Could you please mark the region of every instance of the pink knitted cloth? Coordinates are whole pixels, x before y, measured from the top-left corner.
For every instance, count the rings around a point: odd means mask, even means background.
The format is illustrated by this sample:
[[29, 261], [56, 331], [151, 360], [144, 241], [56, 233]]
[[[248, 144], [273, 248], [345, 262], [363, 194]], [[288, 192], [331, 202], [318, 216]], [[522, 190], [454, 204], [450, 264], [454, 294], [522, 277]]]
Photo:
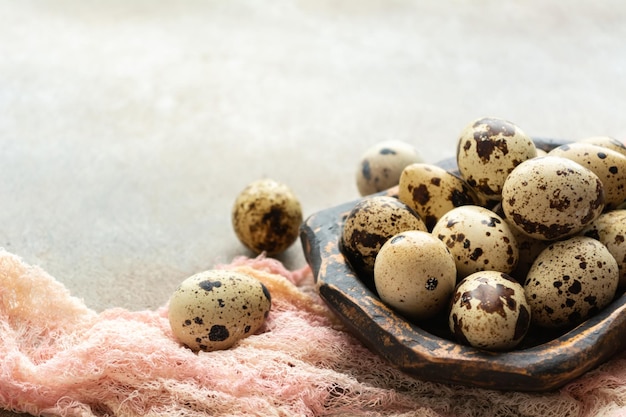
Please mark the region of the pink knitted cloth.
[[113, 309], [97, 313], [69, 294], [66, 288], [43, 270], [27, 265], [15, 255], [0, 250], [0, 407], [37, 415], [98, 416], [414, 416], [617, 416], [626, 404], [626, 362], [623, 354], [557, 392], [543, 393], [508, 393], [426, 382], [404, 375], [370, 352], [343, 329], [316, 294], [310, 270], [306, 267], [292, 273], [276, 260], [261, 257], [256, 259], [239, 258], [229, 265], [218, 266], [251, 274], [264, 282], [273, 295], [273, 306], [265, 327], [229, 350], [196, 354], [175, 342], [169, 327], [166, 305], [155, 311], [132, 311]]

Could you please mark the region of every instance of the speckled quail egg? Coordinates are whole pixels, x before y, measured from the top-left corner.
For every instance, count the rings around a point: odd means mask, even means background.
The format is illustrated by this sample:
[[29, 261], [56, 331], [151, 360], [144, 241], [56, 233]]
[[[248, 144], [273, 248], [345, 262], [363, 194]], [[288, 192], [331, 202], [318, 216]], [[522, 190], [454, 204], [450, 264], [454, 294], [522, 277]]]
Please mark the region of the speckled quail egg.
[[544, 240], [554, 240], [576, 234], [601, 214], [604, 208], [604, 191], [602, 182], [592, 171], [569, 159], [555, 156], [545, 156], [524, 161], [511, 172], [504, 183], [502, 194], [502, 210], [507, 218], [524, 233], [534, 238]]
[[289, 248], [295, 241], [299, 234], [299, 229], [303, 219], [300, 202], [292, 191], [287, 185], [271, 179], [260, 179], [247, 185], [236, 198], [232, 211], [232, 222], [235, 233], [239, 240], [249, 249], [258, 254], [264, 252], [270, 256], [277, 255]]
[[626, 201], [626, 156], [618, 152], [608, 148], [588, 143], [581, 143], [577, 142], [560, 146], [549, 152], [549, 155], [558, 156], [570, 159], [589, 169], [597, 175], [602, 182], [605, 195], [605, 210], [610, 210], [615, 208]]
[[619, 279], [619, 274], [617, 262], [606, 247], [596, 239], [583, 236], [575, 236], [568, 239], [551, 243], [537, 258], [528, 273], [524, 286], [525, 294], [531, 309], [532, 322], [538, 326], [550, 328], [559, 328], [577, 325], [598, 312], [612, 301], [615, 295]]
[[438, 166], [424, 163], [416, 163], [408, 166], [404, 169], [400, 178], [398, 189], [398, 198], [416, 211], [424, 221], [430, 232], [440, 217], [452, 209], [464, 205], [478, 205], [479, 200], [476, 194], [464, 180]]
[[486, 208], [474, 205], [468, 205], [452, 209], [441, 217], [432, 230], [432, 234], [443, 242], [452, 254], [456, 264], [459, 279], [478, 271], [489, 270], [495, 270], [506, 273], [511, 272], [517, 264], [519, 255], [516, 239], [509, 226], [501, 217], [494, 212]]
[[621, 154], [626, 156], [626, 145], [622, 142], [612, 137], [606, 136], [593, 136], [576, 141], [582, 143], [587, 143], [608, 148]]
[[240, 340], [253, 334], [260, 329], [268, 315], [271, 307], [271, 296], [265, 285], [255, 278], [239, 272], [224, 270], [209, 270], [194, 275], [184, 280], [169, 299], [169, 321], [173, 333], [179, 342], [195, 351], [210, 351], [228, 349]]
[[606, 246], [617, 262], [619, 270], [619, 287], [626, 288], [626, 210], [615, 210], [603, 213], [580, 233], [582, 235], [596, 239]]
[[427, 232], [421, 231], [405, 231], [394, 236], [386, 242], [380, 250], [375, 262], [374, 273], [375, 287], [381, 300], [388, 305], [409, 319], [418, 321], [430, 318], [444, 310], [448, 304], [456, 282], [456, 267], [451, 255], [443, 243]]
[[405, 204], [394, 197], [378, 195], [373, 195], [362, 199], [357, 202], [347, 215], [342, 228], [340, 243], [342, 252], [354, 270], [358, 272], [359, 276], [365, 283], [372, 284], [375, 259], [380, 249], [387, 240], [398, 233], [409, 230], [415, 230], [426, 231], [426, 226], [418, 214]]
[[455, 290], [452, 298], [449, 316], [449, 327], [458, 342], [467, 345], [486, 350], [502, 351], [512, 349], [521, 342], [529, 330], [531, 321], [531, 312], [522, 285], [509, 275], [496, 271], [480, 271], [466, 277], [459, 283]]
[[474, 121], [464, 128], [458, 140], [456, 157], [459, 170], [462, 176], [478, 195], [487, 200], [500, 200], [503, 185], [506, 178], [513, 169], [522, 162], [538, 155], [534, 142], [516, 125], [506, 120], [495, 118], [483, 118]]
[[398, 185], [400, 176], [404, 168], [410, 164], [422, 162], [422, 159], [417, 150], [413, 145], [399, 140], [391, 140], [378, 143], [366, 150], [362, 156], [356, 174], [356, 182], [359, 193], [363, 196], [386, 190], [394, 186]]

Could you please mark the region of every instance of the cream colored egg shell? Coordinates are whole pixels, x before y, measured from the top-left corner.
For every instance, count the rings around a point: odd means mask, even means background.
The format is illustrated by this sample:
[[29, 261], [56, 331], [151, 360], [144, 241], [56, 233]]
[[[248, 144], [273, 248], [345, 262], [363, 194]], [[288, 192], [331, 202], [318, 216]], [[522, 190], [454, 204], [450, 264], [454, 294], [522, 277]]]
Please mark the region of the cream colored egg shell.
[[604, 192], [602, 182], [592, 171], [569, 159], [555, 156], [545, 156], [527, 160], [516, 167], [507, 178], [503, 188], [502, 209], [506, 217], [525, 234], [541, 240], [554, 240], [576, 234], [601, 214], [604, 207]]
[[369, 275], [373, 274], [375, 259], [380, 249], [387, 240], [398, 233], [409, 230], [417, 230], [426, 231], [426, 226], [418, 214], [404, 203], [394, 197], [376, 195], [363, 198], [358, 201], [347, 215], [343, 225], [340, 243], [342, 252], [348, 259], [351, 265], [363, 278], [368, 279]]
[[258, 254], [264, 252], [271, 256], [282, 253], [294, 243], [299, 235], [299, 229], [303, 219], [300, 202], [292, 191], [287, 185], [271, 179], [261, 179], [248, 184], [236, 198], [232, 211], [232, 223], [236, 236], [250, 250]]
[[486, 208], [473, 205], [468, 205], [455, 208], [443, 215], [432, 230], [432, 234], [444, 243], [454, 257], [459, 277], [461, 278], [476, 272], [486, 270], [495, 270], [509, 274], [517, 265], [519, 254], [516, 239], [508, 224], [496, 213]]
[[619, 280], [619, 275], [617, 262], [605, 246], [593, 238], [582, 236], [576, 236], [571, 238], [551, 243], [537, 258], [528, 273], [524, 288], [531, 311], [532, 320], [535, 325], [550, 328], [557, 328], [575, 325], [580, 323], [598, 312], [611, 302], [615, 295]]
[[379, 142], [365, 151], [361, 158], [356, 174], [356, 179], [357, 187], [361, 196], [365, 196], [386, 190], [397, 185], [403, 169], [408, 165], [423, 161], [417, 150], [413, 145], [402, 141], [394, 140]]
[[171, 329], [179, 342], [195, 351], [210, 351], [226, 349], [232, 346], [240, 340], [253, 334], [262, 326], [269, 313], [271, 306], [271, 296], [265, 285], [255, 278], [239, 272], [224, 270], [209, 270], [192, 276], [184, 280], [172, 295], [169, 305], [169, 318]]
[[605, 194], [605, 210], [610, 210], [616, 208], [626, 200], [626, 156], [618, 152], [605, 147], [599, 146], [589, 143], [578, 143], [578, 142], [560, 146], [549, 152], [548, 155], [558, 156], [570, 159], [589, 169], [597, 175], [603, 183], [603, 187]]
[[595, 136], [582, 139], [576, 142], [587, 143], [608, 148], [621, 154], [626, 156], [626, 145], [622, 142], [615, 138], [607, 136]]
[[428, 230], [432, 230], [439, 218], [452, 209], [464, 205], [478, 205], [479, 200], [475, 193], [464, 180], [436, 165], [421, 163], [416, 163], [408, 166], [403, 170], [398, 187], [398, 198], [418, 213], [426, 225]]
[[457, 162], [460, 174], [476, 192], [487, 200], [500, 200], [502, 187], [507, 176], [517, 165], [526, 160], [537, 156], [537, 152], [534, 142], [516, 125], [508, 121], [496, 118], [482, 118], [470, 123], [460, 134], [457, 147]]
[[443, 243], [427, 232], [419, 231], [408, 231], [397, 234], [387, 241], [382, 247], [376, 260], [374, 271], [375, 288], [381, 300], [391, 307], [412, 320], [423, 320], [434, 316], [447, 307], [456, 282], [456, 268], [451, 255]]
[[617, 262], [619, 271], [619, 287], [626, 288], [626, 209], [609, 211], [600, 215], [597, 219], [587, 226], [581, 233], [582, 235], [596, 239], [606, 246]]
[[461, 281], [455, 290], [452, 300], [449, 318], [449, 326], [451, 331], [460, 343], [487, 350], [508, 350], [513, 348], [521, 342], [527, 333], [531, 322], [531, 312], [525, 296], [523, 287], [511, 277], [506, 274], [495, 271], [482, 271], [470, 275]]

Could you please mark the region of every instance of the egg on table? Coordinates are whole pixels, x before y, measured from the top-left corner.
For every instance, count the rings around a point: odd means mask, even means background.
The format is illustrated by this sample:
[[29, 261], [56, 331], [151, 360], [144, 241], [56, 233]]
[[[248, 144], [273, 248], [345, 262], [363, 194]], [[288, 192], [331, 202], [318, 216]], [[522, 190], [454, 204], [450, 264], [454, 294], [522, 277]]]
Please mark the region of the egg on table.
[[436, 315], [446, 308], [456, 283], [456, 267], [451, 255], [443, 243], [426, 231], [406, 231], [395, 235], [384, 244], [380, 250], [375, 262], [374, 271], [375, 288], [382, 301], [411, 320], [422, 320], [430, 318]]
[[531, 321], [531, 312], [522, 285], [509, 275], [496, 271], [480, 271], [466, 277], [459, 283], [454, 292], [449, 315], [449, 328], [458, 342], [467, 345], [482, 349], [500, 351], [512, 349], [521, 342], [529, 330]]
[[615, 295], [619, 280], [619, 274], [617, 262], [606, 247], [596, 239], [583, 236], [576, 236], [552, 243], [539, 254], [529, 271], [524, 286], [525, 294], [531, 309], [532, 322], [540, 327], [557, 328], [577, 325], [599, 311], [611, 302]]
[[406, 166], [415, 163], [422, 162], [422, 159], [415, 147], [409, 143], [397, 140], [389, 140], [380, 142], [369, 148], [362, 155], [356, 174], [356, 182], [360, 195], [363, 196], [386, 190], [398, 184], [401, 173]]
[[250, 183], [239, 193], [233, 206], [231, 215], [233, 228], [238, 239], [249, 249], [258, 254], [264, 252], [270, 256], [277, 255], [284, 251], [296, 241], [303, 218], [301, 205], [294, 193], [287, 185], [271, 179], [261, 179]]
[[548, 155], [527, 160], [518, 165], [508, 176], [502, 189], [502, 209], [506, 218], [511, 220], [512, 224], [524, 233], [534, 238], [544, 240], [555, 240], [576, 234], [601, 214], [604, 208], [605, 196], [602, 181], [592, 171], [569, 159], [561, 157]]
[[456, 158], [460, 174], [474, 190], [478, 194], [486, 200], [500, 201], [503, 183], [513, 169], [522, 162], [537, 156], [537, 152], [534, 142], [516, 125], [506, 120], [488, 117], [475, 120], [463, 129], [458, 140]]
[[372, 283], [375, 259], [380, 249], [387, 240], [398, 233], [409, 230], [417, 230], [426, 231], [426, 227], [420, 216], [408, 206], [394, 197], [378, 195], [373, 195], [362, 199], [357, 202], [347, 215], [343, 224], [340, 242], [341, 250], [354, 270], [358, 271], [360, 278], [368, 284]]
[[183, 281], [170, 298], [168, 315], [171, 328], [174, 335], [179, 342], [195, 351], [211, 351], [229, 348], [242, 339], [251, 335], [260, 329], [268, 315], [271, 307], [271, 296], [265, 285], [255, 278], [235, 271], [221, 270], [209, 270], [191, 276]]
[[472, 205], [467, 205], [452, 209], [441, 217], [432, 230], [432, 234], [445, 244], [453, 256], [456, 264], [459, 279], [478, 271], [489, 270], [495, 270], [506, 273], [513, 271], [517, 264], [519, 255], [516, 239], [508, 224], [498, 214], [484, 207]]

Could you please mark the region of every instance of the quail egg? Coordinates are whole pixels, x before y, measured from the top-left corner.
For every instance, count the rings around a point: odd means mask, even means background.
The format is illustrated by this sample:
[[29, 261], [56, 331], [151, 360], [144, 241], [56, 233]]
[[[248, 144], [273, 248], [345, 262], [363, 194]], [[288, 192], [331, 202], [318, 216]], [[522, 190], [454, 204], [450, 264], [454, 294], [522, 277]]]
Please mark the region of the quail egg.
[[619, 280], [619, 274], [617, 262], [606, 247], [596, 239], [583, 236], [575, 236], [565, 240], [554, 242], [541, 252], [529, 270], [524, 286], [525, 294], [531, 309], [532, 323], [542, 327], [558, 328], [576, 325], [595, 314], [611, 302], [615, 295]]
[[369, 148], [362, 156], [356, 175], [356, 182], [359, 193], [363, 196], [386, 190], [394, 186], [398, 185], [400, 176], [404, 168], [409, 164], [423, 162], [416, 148], [408, 143], [397, 140], [390, 140], [381, 142]]
[[445, 244], [453, 256], [456, 264], [459, 279], [478, 271], [489, 270], [495, 270], [506, 273], [511, 272], [517, 265], [519, 254], [516, 239], [509, 226], [501, 217], [494, 212], [486, 208], [473, 205], [467, 205], [452, 209], [441, 217], [432, 230], [432, 234]]
[[303, 219], [300, 202], [290, 188], [285, 184], [269, 179], [261, 179], [248, 184], [236, 198], [232, 211], [232, 222], [235, 233], [239, 240], [249, 249], [258, 254], [264, 252], [270, 256], [277, 255], [289, 248], [295, 241], [299, 234], [299, 229]]
[[382, 301], [411, 320], [423, 320], [434, 316], [445, 309], [448, 304], [456, 282], [456, 267], [451, 255], [443, 243], [427, 232], [421, 231], [406, 231], [395, 235], [384, 244], [380, 250], [375, 262], [374, 271], [375, 288]]
[[371, 281], [373, 275], [375, 259], [380, 249], [387, 240], [398, 233], [409, 230], [415, 230], [426, 231], [426, 226], [418, 214], [408, 206], [394, 197], [378, 195], [362, 198], [357, 202], [348, 214], [343, 224], [340, 242], [342, 252], [354, 269], [359, 272], [359, 276], [366, 283]]
[[608, 148], [621, 154], [626, 156], [626, 145], [622, 142], [612, 137], [606, 136], [593, 136], [576, 141], [582, 143], [586, 143], [604, 147]]
[[538, 155], [534, 142], [516, 125], [506, 120], [495, 118], [483, 118], [474, 121], [464, 128], [459, 137], [456, 156], [459, 172], [466, 181], [476, 192], [480, 196], [487, 200], [500, 200], [503, 185], [506, 178], [513, 169], [522, 162]]
[[585, 228], [581, 233], [582, 235], [596, 239], [606, 246], [617, 262], [619, 270], [619, 287], [626, 288], [626, 210], [615, 210], [603, 213], [594, 221]]
[[265, 285], [255, 278], [239, 272], [224, 270], [209, 270], [194, 275], [184, 280], [170, 298], [168, 315], [172, 331], [179, 342], [195, 351], [210, 351], [228, 349], [240, 340], [253, 334], [260, 329], [268, 315], [271, 307], [271, 296]]
[[398, 198], [417, 212], [423, 220], [428, 230], [432, 229], [441, 216], [452, 209], [464, 205], [478, 205], [479, 200], [476, 194], [464, 180], [438, 166], [424, 163], [417, 163], [406, 166], [401, 175], [398, 188]]
[[531, 321], [531, 312], [522, 285], [508, 275], [497, 271], [480, 271], [465, 277], [458, 285], [453, 294], [449, 316], [449, 328], [458, 342], [467, 345], [482, 349], [499, 351], [510, 350], [521, 342], [529, 330]]
[[605, 194], [605, 210], [610, 210], [615, 208], [626, 201], [626, 156], [618, 152], [605, 147], [587, 143], [577, 142], [560, 146], [549, 152], [549, 155], [558, 156], [570, 159], [589, 169], [597, 175], [603, 183], [603, 187]]
[[555, 240], [576, 234], [601, 214], [604, 208], [604, 191], [602, 182], [592, 171], [569, 159], [548, 155], [527, 160], [518, 165], [508, 176], [502, 189], [502, 209], [507, 219], [524, 233], [534, 238], [544, 240]]

